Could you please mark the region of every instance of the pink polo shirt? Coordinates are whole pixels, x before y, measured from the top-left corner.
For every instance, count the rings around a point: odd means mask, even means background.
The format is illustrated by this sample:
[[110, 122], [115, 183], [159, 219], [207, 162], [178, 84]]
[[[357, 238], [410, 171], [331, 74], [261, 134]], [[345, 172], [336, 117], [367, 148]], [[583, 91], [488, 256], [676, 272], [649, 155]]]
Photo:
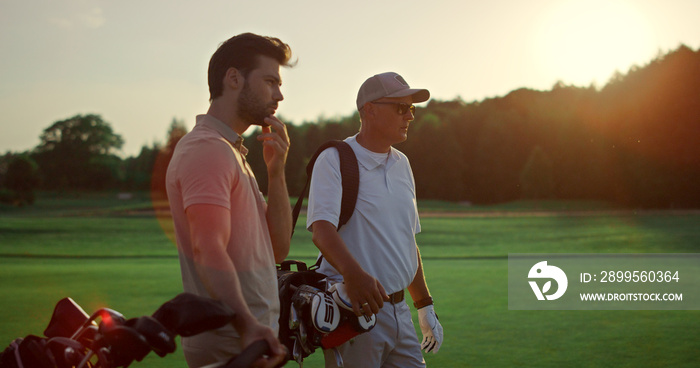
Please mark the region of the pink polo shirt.
[[[245, 158], [235, 146], [240, 137], [231, 128], [210, 115], [198, 115], [195, 128], [179, 141], [167, 172], [166, 182], [178, 247], [184, 290], [198, 295], [209, 296], [196, 271], [192, 256], [191, 237], [185, 211], [192, 204], [211, 204], [229, 209], [231, 214], [231, 235], [226, 249], [236, 268], [244, 296], [251, 311], [261, 323], [278, 331], [279, 304], [274, 256], [266, 219], [267, 204], [259, 189], [253, 173]], [[224, 339], [223, 343], [234, 346], [233, 353], [240, 351], [238, 334], [230, 325], [219, 330], [191, 338], [188, 344], [205, 345], [216, 343], [217, 339]]]

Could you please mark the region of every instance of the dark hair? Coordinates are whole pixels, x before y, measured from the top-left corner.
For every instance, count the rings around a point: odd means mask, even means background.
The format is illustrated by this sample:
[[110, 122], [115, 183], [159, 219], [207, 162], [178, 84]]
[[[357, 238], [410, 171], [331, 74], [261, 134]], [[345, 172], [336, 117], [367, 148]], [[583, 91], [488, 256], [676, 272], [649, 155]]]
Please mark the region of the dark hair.
[[208, 80], [210, 95], [210, 101], [222, 95], [223, 89], [223, 79], [228, 69], [232, 67], [238, 69], [246, 78], [247, 74], [258, 66], [259, 56], [265, 56], [270, 57], [276, 60], [283, 66], [291, 67], [290, 61], [292, 54], [290, 47], [277, 38], [257, 35], [252, 33], [244, 33], [233, 37], [222, 43], [211, 57], [208, 69]]

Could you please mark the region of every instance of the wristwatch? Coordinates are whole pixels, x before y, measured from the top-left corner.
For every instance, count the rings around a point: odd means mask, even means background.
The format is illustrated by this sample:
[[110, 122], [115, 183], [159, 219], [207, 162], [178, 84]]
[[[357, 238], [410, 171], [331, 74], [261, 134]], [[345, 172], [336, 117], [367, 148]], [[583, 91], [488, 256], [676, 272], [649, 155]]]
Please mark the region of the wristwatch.
[[429, 305], [433, 305], [433, 301], [432, 297], [429, 297], [416, 301], [413, 302], [414, 306], [416, 309], [420, 309]]

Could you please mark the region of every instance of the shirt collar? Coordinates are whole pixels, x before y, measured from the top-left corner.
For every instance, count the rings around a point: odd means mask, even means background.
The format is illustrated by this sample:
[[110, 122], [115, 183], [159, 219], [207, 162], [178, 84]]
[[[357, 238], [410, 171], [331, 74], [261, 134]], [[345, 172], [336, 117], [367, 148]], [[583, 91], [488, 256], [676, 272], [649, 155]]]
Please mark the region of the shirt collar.
[[207, 127], [216, 131], [234, 147], [245, 155], [247, 153], [247, 149], [243, 145], [243, 137], [238, 134], [234, 131], [227, 125], [213, 116], [207, 114], [203, 114], [196, 117], [196, 124]]
[[395, 162], [399, 160], [400, 158], [395, 148], [391, 147], [387, 160], [378, 160], [371, 154], [373, 153], [358, 143], [356, 139], [357, 135], [353, 135], [355, 136], [350, 137], [345, 140], [353, 149], [359, 163], [368, 170], [372, 170], [382, 165], [387, 165], [388, 168]]

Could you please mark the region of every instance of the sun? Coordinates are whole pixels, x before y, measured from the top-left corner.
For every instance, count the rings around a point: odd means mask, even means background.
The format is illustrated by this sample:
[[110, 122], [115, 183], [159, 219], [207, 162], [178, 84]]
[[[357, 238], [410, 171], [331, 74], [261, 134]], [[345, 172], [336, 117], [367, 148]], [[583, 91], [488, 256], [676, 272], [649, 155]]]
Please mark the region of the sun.
[[538, 26], [537, 44], [535, 48], [536, 57], [541, 68], [539, 72], [564, 83], [582, 86], [593, 84], [603, 86], [617, 70], [625, 74], [632, 65], [641, 65], [649, 61], [654, 56], [656, 43], [647, 20], [634, 6], [634, 2], [627, 2], [620, 0], [572, 0], [559, 2], [551, 8], [545, 10]]

